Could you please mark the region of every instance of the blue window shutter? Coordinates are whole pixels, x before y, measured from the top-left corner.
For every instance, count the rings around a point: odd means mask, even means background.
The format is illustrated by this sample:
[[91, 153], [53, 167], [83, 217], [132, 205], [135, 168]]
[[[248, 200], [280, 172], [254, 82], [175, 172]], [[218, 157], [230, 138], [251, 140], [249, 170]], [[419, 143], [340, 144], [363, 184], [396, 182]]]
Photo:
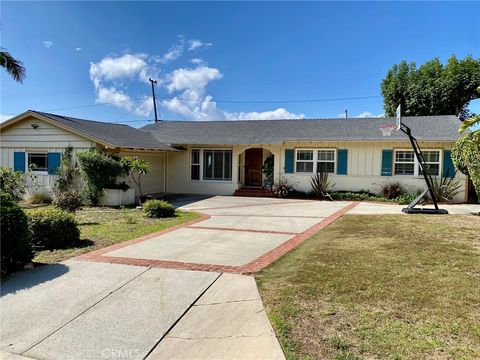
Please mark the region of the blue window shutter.
[[340, 175], [347, 175], [348, 155], [348, 150], [346, 149], [338, 149], [337, 154], [338, 159], [337, 160], [337, 174]]
[[444, 150], [443, 155], [443, 177], [453, 177], [455, 174], [455, 167], [451, 158], [451, 150]]
[[14, 165], [13, 170], [16, 171], [21, 172], [25, 172], [25, 152], [14, 152]]
[[285, 149], [285, 173], [294, 173], [294, 149]]
[[392, 170], [393, 166], [393, 150], [388, 150], [384, 149], [383, 151], [382, 149], [382, 159], [381, 172], [381, 176], [392, 176], [393, 172]]
[[52, 174], [50, 175], [56, 174], [56, 172], [59, 166], [60, 166], [60, 162], [61, 154], [59, 153], [55, 153], [51, 152], [53, 153], [48, 153], [48, 174]]

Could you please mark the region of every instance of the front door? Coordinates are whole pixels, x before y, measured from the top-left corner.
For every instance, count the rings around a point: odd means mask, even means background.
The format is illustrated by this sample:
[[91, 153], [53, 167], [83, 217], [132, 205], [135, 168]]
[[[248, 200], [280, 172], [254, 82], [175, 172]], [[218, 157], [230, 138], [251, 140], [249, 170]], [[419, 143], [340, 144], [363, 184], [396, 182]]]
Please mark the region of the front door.
[[263, 155], [263, 149], [247, 149], [245, 153], [245, 186], [262, 186], [262, 177]]

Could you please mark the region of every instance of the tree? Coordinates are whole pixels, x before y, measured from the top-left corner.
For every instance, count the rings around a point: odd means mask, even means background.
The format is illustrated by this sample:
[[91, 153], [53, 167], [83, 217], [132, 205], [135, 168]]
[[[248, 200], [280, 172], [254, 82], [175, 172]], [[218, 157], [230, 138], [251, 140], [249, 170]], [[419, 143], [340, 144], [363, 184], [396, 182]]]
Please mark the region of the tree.
[[26, 70], [21, 61], [17, 60], [5, 49], [1, 48], [0, 53], [0, 63], [1, 67], [5, 68], [5, 69], [14, 80], [21, 83], [26, 76]]
[[480, 60], [469, 56], [462, 60], [459, 60], [453, 55], [444, 66], [437, 57], [417, 68], [415, 63], [408, 64], [403, 60], [399, 65], [395, 64], [387, 73], [381, 84], [381, 89], [384, 100], [384, 105], [386, 116], [394, 116], [397, 106], [402, 104], [402, 113], [409, 116], [441, 115], [454, 114], [462, 119], [468, 117], [467, 106], [471, 100], [479, 98], [480, 94], [476, 90], [480, 83]]
[[[457, 169], [466, 175], [470, 176], [471, 180], [480, 199], [480, 128], [469, 132], [457, 141], [454, 148], [452, 150], [452, 159]], [[480, 124], [480, 115], [475, 115], [464, 121], [459, 130], [459, 132], [465, 132], [471, 125]]]
[[147, 161], [143, 159], [137, 157], [127, 156], [121, 160], [125, 167], [128, 171], [139, 190], [140, 195], [139, 199], [141, 204], [143, 197], [143, 193], [141, 187], [141, 180], [142, 176], [147, 174], [151, 169], [151, 164]]

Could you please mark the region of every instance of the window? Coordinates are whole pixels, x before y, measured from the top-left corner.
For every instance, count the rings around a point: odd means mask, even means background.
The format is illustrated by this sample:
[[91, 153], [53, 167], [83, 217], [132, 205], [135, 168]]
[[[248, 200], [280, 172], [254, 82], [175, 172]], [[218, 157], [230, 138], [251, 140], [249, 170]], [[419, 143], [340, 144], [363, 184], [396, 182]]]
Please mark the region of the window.
[[[395, 150], [395, 175], [405, 175], [418, 176], [422, 174], [420, 166], [416, 158], [413, 150]], [[422, 152], [428, 167], [427, 171], [430, 175], [435, 176], [440, 176], [440, 150], [427, 150]]]
[[[439, 176], [440, 174], [440, 152], [438, 151], [422, 151], [423, 156], [425, 161], [427, 165], [427, 174], [434, 176]], [[418, 166], [418, 174], [422, 174], [422, 172], [420, 166]]]
[[335, 169], [335, 150], [318, 150], [317, 157], [317, 172], [321, 172], [319, 171], [330, 173], [334, 173]]
[[413, 150], [396, 150], [395, 155], [395, 175], [414, 175], [415, 171], [415, 158]]
[[302, 172], [313, 173], [314, 163], [313, 150], [297, 150], [296, 163], [296, 172]]
[[27, 161], [28, 169], [32, 170], [33, 171], [47, 171], [48, 169], [48, 154], [46, 153], [28, 153]]
[[200, 180], [200, 150], [198, 149], [195, 149], [191, 150], [191, 180]]
[[232, 180], [232, 150], [203, 150], [203, 180], [221, 180], [228, 181]]

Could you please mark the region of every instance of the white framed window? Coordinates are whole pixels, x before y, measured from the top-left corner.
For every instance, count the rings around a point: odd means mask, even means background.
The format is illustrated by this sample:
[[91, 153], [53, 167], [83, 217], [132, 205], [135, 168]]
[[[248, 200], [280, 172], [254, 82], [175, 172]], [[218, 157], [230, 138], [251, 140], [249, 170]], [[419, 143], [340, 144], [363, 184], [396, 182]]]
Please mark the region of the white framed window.
[[296, 172], [311, 173], [315, 172], [314, 171], [314, 150], [310, 150], [298, 149], [300, 150], [296, 150]]
[[191, 176], [191, 180], [200, 180], [200, 171], [201, 167], [200, 158], [200, 150], [198, 149], [192, 149], [191, 152], [190, 163], [191, 161], [191, 170], [190, 174]]
[[336, 151], [335, 150], [327, 149], [320, 149], [318, 150], [317, 151], [317, 167], [316, 172], [320, 172], [333, 173], [335, 172], [335, 155]]
[[322, 171], [330, 173], [334, 173], [336, 168], [336, 149], [296, 149], [296, 163], [295, 168], [297, 173], [314, 173]]
[[190, 179], [193, 181], [232, 181], [232, 150], [228, 149], [190, 149]]
[[48, 170], [48, 153], [44, 153], [38, 152], [40, 153], [28, 153], [27, 156], [27, 169], [28, 169], [35, 172], [47, 172]]
[[[420, 167], [413, 150], [406, 150], [400, 149], [395, 151], [394, 175], [398, 175], [421, 176], [422, 174]], [[422, 153], [428, 168], [427, 170], [430, 175], [435, 176], [439, 176], [441, 169], [441, 150], [423, 150]]]
[[[426, 173], [432, 176], [439, 176], [440, 174], [440, 151], [436, 150], [428, 150], [426, 151], [422, 151], [423, 156], [427, 166]], [[418, 164], [418, 174], [422, 174], [420, 166]]]

